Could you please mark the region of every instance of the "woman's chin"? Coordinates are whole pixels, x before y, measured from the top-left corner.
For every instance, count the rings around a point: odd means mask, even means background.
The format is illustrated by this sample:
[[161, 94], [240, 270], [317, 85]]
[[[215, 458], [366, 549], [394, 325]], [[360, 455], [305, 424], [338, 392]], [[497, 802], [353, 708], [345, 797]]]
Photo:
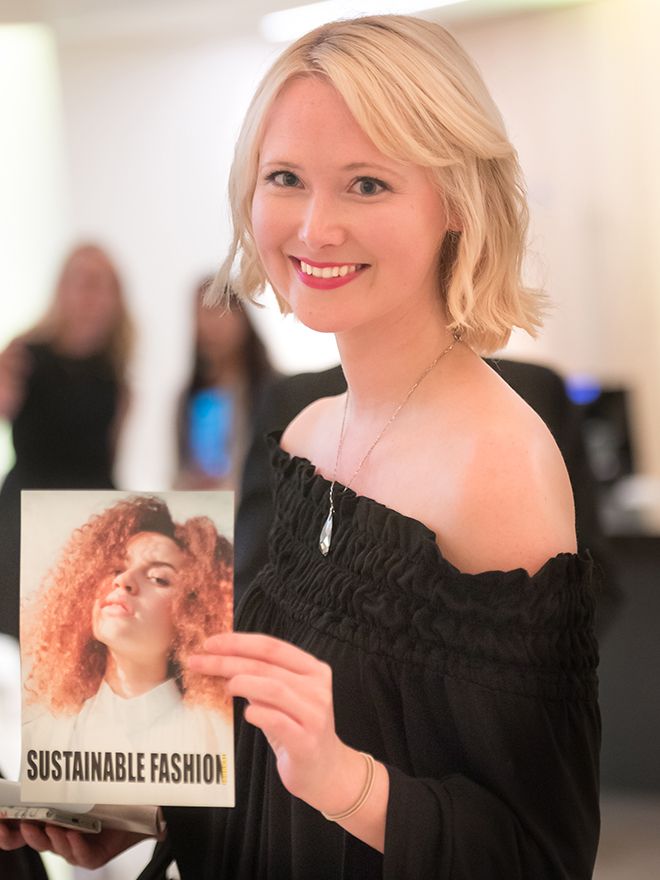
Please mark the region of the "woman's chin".
[[276, 288], [271, 284], [273, 291], [279, 302], [280, 308], [285, 310], [285, 316], [292, 316], [295, 321], [316, 332], [323, 333], [337, 333], [352, 326], [354, 315], [342, 315], [339, 306], [337, 292], [332, 290], [316, 290], [307, 287], [296, 278], [290, 280], [288, 291], [284, 297], [281, 292], [281, 288]]
[[307, 328], [315, 332], [333, 334], [344, 332], [356, 326], [356, 314], [342, 314], [342, 310], [338, 309], [334, 303], [330, 302], [311, 305], [307, 303], [293, 303], [293, 308], [291, 313], [296, 321], [302, 324]]
[[319, 319], [308, 319], [304, 320], [296, 317], [296, 319], [308, 329], [318, 333], [330, 334], [334, 334], [341, 331], [342, 328], [337, 325], [336, 319], [321, 320]]

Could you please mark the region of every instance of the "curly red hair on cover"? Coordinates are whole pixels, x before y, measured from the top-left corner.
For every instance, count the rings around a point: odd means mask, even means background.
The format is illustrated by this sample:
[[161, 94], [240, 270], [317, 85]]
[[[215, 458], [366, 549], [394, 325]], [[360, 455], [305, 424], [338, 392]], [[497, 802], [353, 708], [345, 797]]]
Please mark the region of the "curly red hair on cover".
[[114, 570], [122, 565], [129, 539], [140, 532], [155, 532], [172, 539], [184, 554], [186, 563], [181, 572], [181, 582], [171, 605], [175, 633], [169, 659], [169, 676], [175, 679], [185, 702], [226, 711], [230, 704], [222, 679], [189, 672], [184, 662], [189, 655], [200, 650], [205, 637], [232, 628], [232, 595], [233, 551], [231, 543], [219, 534], [210, 517], [197, 516], [180, 523], [174, 522], [166, 503], [158, 497], [137, 496], [122, 500], [90, 519], [70, 536], [54, 568], [48, 572], [36, 594], [27, 607], [21, 636], [32, 665], [25, 685], [28, 701], [43, 704], [52, 714], [75, 714], [100, 686], [105, 673], [107, 648], [94, 638], [92, 631], [92, 610], [102, 581]]

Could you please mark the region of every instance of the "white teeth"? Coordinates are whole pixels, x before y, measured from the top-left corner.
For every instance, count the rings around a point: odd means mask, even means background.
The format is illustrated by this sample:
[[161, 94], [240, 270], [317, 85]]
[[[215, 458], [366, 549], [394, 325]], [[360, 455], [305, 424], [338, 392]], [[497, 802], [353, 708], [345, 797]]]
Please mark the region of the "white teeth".
[[340, 266], [326, 267], [315, 267], [308, 264], [301, 260], [300, 263], [301, 270], [306, 274], [314, 277], [327, 279], [329, 278], [344, 277], [348, 274], [354, 273], [361, 264], [345, 264]]

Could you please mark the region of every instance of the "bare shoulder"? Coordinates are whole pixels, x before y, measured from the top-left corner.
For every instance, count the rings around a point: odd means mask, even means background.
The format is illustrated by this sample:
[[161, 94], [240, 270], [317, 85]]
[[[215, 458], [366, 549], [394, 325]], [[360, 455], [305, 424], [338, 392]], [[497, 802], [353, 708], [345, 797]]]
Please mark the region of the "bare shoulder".
[[444, 554], [461, 570], [474, 573], [487, 570], [509, 570], [521, 567], [534, 574], [549, 558], [563, 552], [575, 552], [576, 544], [573, 494], [563, 458], [548, 428], [537, 414], [516, 394], [498, 378], [501, 386], [489, 389], [471, 419], [473, 435], [464, 458], [461, 485], [439, 538]]
[[307, 406], [289, 423], [281, 438], [281, 445], [289, 454], [306, 458], [315, 463], [322, 473], [327, 474], [334, 462], [330, 462], [332, 447], [336, 448], [338, 427], [343, 410], [345, 394], [317, 399]]

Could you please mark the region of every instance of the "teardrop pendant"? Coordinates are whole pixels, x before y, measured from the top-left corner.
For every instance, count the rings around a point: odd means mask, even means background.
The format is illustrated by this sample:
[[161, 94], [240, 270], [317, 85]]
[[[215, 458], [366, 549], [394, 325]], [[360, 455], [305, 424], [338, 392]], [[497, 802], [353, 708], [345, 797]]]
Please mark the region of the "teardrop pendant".
[[320, 533], [319, 548], [322, 555], [327, 556], [331, 544], [333, 521], [333, 512], [332, 506]]

